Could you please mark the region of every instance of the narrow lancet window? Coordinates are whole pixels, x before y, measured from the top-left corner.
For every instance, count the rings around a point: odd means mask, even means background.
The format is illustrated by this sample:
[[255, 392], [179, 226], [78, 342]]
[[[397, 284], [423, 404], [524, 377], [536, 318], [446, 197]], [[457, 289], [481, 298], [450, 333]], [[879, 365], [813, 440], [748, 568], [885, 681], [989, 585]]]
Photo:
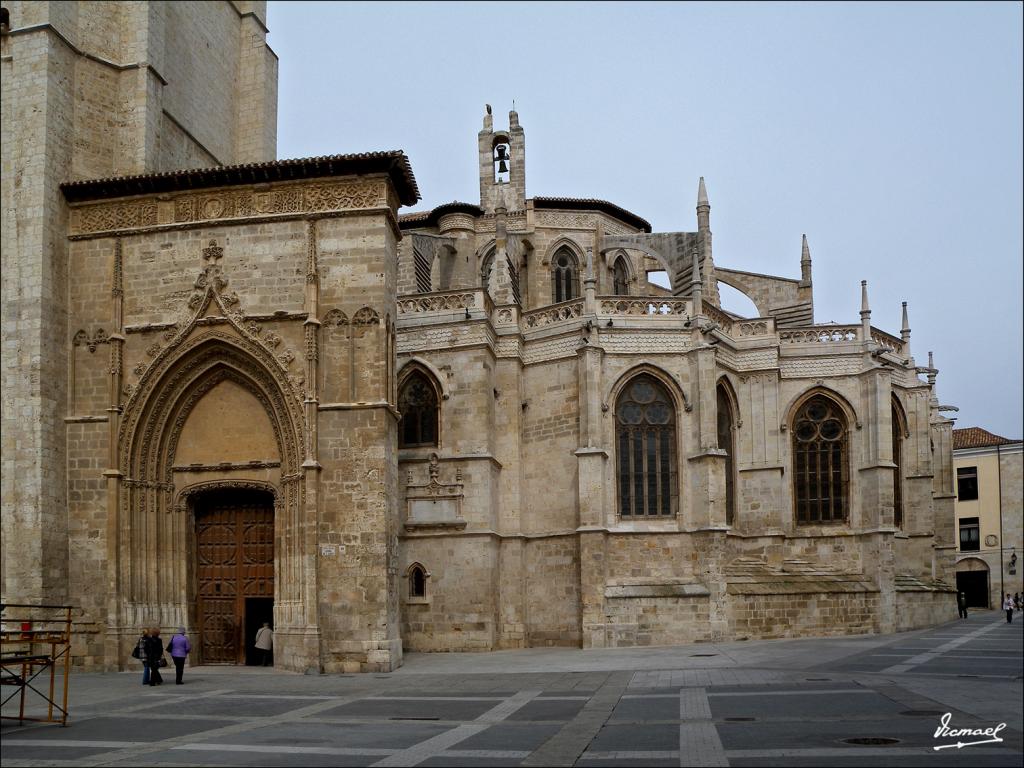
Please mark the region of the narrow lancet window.
[[614, 263], [613, 270], [613, 291], [615, 296], [624, 296], [629, 294], [629, 277], [624, 255], [619, 257]]
[[726, 524], [732, 525], [734, 520], [734, 441], [733, 437], [734, 427], [734, 418], [730, 399], [724, 387], [720, 384], [717, 389], [717, 428], [718, 448], [726, 451], [725, 470], [725, 482]]
[[903, 497], [903, 478], [902, 445], [904, 433], [904, 422], [899, 408], [894, 401], [892, 407], [892, 443], [893, 461], [895, 465], [894, 476], [894, 526], [902, 530], [904, 522]]
[[552, 284], [553, 288], [552, 299], [554, 303], [558, 303], [579, 297], [578, 265], [576, 258], [568, 248], [561, 248], [555, 255], [552, 261]]

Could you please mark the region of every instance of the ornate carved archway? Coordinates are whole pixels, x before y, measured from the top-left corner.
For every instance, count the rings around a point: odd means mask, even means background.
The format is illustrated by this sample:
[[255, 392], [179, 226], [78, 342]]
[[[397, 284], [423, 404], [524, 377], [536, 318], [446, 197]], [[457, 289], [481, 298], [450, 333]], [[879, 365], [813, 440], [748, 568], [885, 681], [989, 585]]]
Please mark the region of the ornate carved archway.
[[275, 609], [280, 627], [309, 625], [312, 620], [307, 609], [307, 569], [303, 567], [303, 553], [309, 548], [305, 538], [302, 465], [306, 450], [301, 399], [276, 357], [226, 317], [213, 328], [190, 335], [184, 331], [178, 341], [156, 358], [127, 403], [119, 435], [118, 469], [121, 473], [117, 557], [111, 568], [117, 589], [120, 627], [130, 627], [155, 621], [165, 626], [188, 622], [190, 601], [188, 552], [191, 530], [187, 499], [198, 490], [221, 486], [245, 487], [246, 481], [228, 477], [183, 488], [176, 487], [173, 466], [182, 429], [197, 403], [220, 382], [230, 381], [252, 394], [268, 416], [280, 454], [280, 471], [271, 487], [275, 500]]

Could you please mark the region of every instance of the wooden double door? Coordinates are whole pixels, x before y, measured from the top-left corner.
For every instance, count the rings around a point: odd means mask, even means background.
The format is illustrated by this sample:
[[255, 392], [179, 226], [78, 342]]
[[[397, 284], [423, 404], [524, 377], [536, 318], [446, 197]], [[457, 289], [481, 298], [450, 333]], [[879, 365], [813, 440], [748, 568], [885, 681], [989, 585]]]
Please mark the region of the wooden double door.
[[212, 492], [201, 496], [195, 505], [196, 538], [198, 638], [199, 664], [244, 664], [251, 654], [255, 631], [265, 621], [271, 621], [274, 589], [274, 534], [273, 499], [270, 493], [241, 489]]

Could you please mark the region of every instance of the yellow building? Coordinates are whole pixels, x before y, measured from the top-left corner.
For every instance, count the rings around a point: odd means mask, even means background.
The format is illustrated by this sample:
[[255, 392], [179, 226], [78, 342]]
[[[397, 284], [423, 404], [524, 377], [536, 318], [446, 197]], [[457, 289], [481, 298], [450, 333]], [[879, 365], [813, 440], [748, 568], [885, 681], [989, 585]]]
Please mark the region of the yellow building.
[[999, 609], [1002, 595], [1024, 592], [1019, 552], [1022, 543], [1022, 442], [1001, 437], [980, 428], [953, 429], [954, 456], [957, 490], [955, 509], [958, 538], [956, 566], [957, 589], [966, 593], [969, 606]]

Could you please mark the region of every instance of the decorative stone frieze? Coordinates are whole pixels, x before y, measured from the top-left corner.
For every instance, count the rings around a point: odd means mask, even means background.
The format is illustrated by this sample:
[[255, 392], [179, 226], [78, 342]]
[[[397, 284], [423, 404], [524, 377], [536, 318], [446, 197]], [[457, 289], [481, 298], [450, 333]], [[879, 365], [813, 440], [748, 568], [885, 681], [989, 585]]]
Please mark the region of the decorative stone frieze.
[[336, 212], [390, 207], [390, 185], [383, 179], [328, 182], [295, 182], [266, 189], [254, 186], [156, 196], [136, 200], [79, 204], [72, 208], [70, 235], [89, 235], [101, 232], [142, 229], [159, 225], [194, 224], [269, 216]]

